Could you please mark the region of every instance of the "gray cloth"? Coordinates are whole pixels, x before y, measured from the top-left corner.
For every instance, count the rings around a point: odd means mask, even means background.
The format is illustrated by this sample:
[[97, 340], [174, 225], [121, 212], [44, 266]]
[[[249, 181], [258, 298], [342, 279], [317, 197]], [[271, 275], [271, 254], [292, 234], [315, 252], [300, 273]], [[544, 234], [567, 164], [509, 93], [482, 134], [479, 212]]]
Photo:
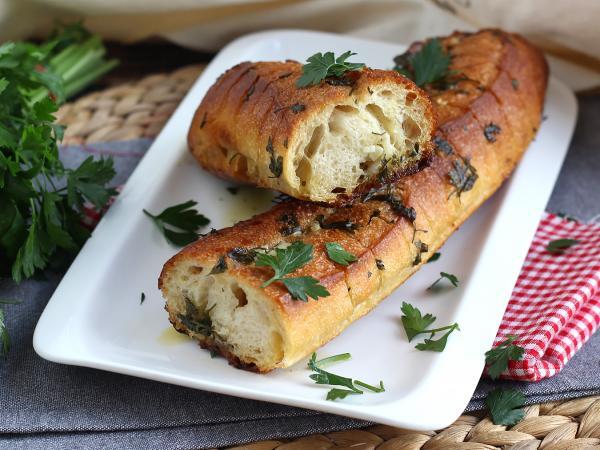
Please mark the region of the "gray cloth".
[[[365, 422], [311, 411], [210, 393], [89, 369], [56, 364], [45, 361], [34, 353], [31, 343], [35, 324], [45, 305], [60, 280], [60, 275], [49, 274], [42, 278], [27, 281], [18, 286], [9, 280], [0, 280], [0, 298], [16, 298], [24, 300], [20, 305], [4, 305], [13, 344], [9, 355], [0, 362], [0, 449], [38, 448], [53, 449], [66, 448], [171, 449], [222, 446], [263, 439], [291, 437], [369, 425]], [[600, 205], [598, 201], [600, 165], [600, 97], [580, 97], [580, 117], [574, 139], [561, 175], [548, 206], [548, 211], [561, 211], [587, 221], [600, 213]], [[600, 379], [597, 375], [600, 362], [600, 333], [597, 333], [574, 357], [561, 373], [550, 379], [535, 383], [505, 382], [523, 391], [530, 403], [590, 395], [600, 392]], [[145, 139], [123, 143], [96, 144], [92, 146], [62, 149], [62, 156], [70, 163], [75, 164], [89, 154], [112, 154], [119, 171], [117, 182], [124, 181], [151, 142]], [[482, 379], [469, 405], [468, 410], [481, 408], [487, 391], [499, 384]]]

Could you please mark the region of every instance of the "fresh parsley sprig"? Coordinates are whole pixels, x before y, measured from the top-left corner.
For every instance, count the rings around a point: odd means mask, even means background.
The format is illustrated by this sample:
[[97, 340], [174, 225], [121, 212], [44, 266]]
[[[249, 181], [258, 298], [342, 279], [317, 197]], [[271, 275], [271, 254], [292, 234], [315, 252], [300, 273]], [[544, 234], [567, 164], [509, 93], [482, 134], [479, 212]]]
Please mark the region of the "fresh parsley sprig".
[[357, 261], [356, 256], [346, 251], [339, 243], [334, 242], [330, 242], [325, 244], [326, 250], [329, 258], [333, 261], [343, 266], [347, 266], [351, 263]]
[[333, 52], [317, 53], [309, 57], [306, 64], [302, 66], [303, 73], [296, 83], [297, 87], [302, 88], [318, 84], [327, 77], [340, 77], [347, 72], [352, 71], [359, 70], [366, 66], [364, 63], [353, 63], [345, 61], [350, 57], [357, 54], [350, 51], [348, 51], [336, 58]]
[[359, 380], [354, 380], [350, 378], [331, 373], [322, 369], [323, 366], [335, 362], [344, 361], [351, 358], [350, 353], [336, 355], [319, 360], [317, 360], [316, 353], [313, 353], [308, 363], [308, 368], [315, 372], [309, 376], [316, 384], [320, 384], [334, 386], [340, 386], [343, 388], [333, 388], [326, 394], [326, 400], [333, 401], [339, 399], [343, 399], [349, 395], [361, 395], [365, 392], [357, 387], [358, 386], [375, 393], [380, 393], [386, 391], [382, 381], [379, 382], [379, 386], [374, 386]]
[[89, 202], [100, 209], [106, 205], [114, 190], [106, 186], [114, 175], [112, 159], [94, 161], [90, 156], [78, 168], [65, 168], [59, 158], [58, 145], [64, 135], [64, 128], [55, 122], [55, 114], [60, 104], [114, 66], [117, 62], [104, 60], [105, 50], [99, 38], [92, 36], [79, 25], [72, 25], [63, 28], [47, 41], [38, 45], [27, 42], [6, 42], [0, 45], [0, 273], [9, 272], [17, 283], [50, 265], [57, 268], [65, 265], [83, 244], [89, 235], [89, 230], [82, 225], [86, 214], [84, 203]]
[[486, 399], [486, 404], [490, 412], [490, 415], [494, 424], [511, 426], [516, 424], [524, 417], [525, 413], [522, 407], [524, 405], [525, 399], [523, 395], [520, 391], [513, 389], [496, 388], [489, 393]]
[[523, 347], [512, 344], [518, 337], [513, 335], [508, 335], [505, 341], [501, 343], [497, 346], [489, 350], [485, 354], [485, 360], [486, 362], [488, 375], [493, 379], [497, 379], [503, 371], [504, 372], [508, 367], [509, 360], [522, 360], [525, 350]]
[[419, 87], [443, 81], [450, 73], [449, 68], [451, 60], [450, 56], [442, 47], [438, 39], [434, 38], [426, 42], [419, 51], [413, 54], [407, 52], [394, 58], [395, 65], [394, 69], [403, 75], [413, 80]]
[[434, 290], [438, 283], [444, 279], [446, 279], [453, 285], [451, 286], [457, 287], [459, 283], [459, 280], [456, 275], [444, 272], [440, 272], [440, 277], [426, 289], [429, 290]]
[[313, 256], [313, 246], [300, 241], [296, 241], [286, 248], [275, 248], [275, 254], [271, 254], [263, 252], [257, 252], [255, 262], [256, 266], [263, 267], [271, 267], [274, 271], [274, 275], [268, 280], [263, 283], [261, 287], [266, 287], [272, 283], [278, 281], [284, 284], [293, 299], [307, 302], [309, 297], [316, 300], [320, 297], [326, 297], [330, 295], [326, 288], [319, 284], [318, 280], [310, 276], [296, 277], [284, 277], [289, 274], [302, 267], [312, 260]]
[[[454, 331], [459, 329], [459, 325], [456, 323], [446, 326], [433, 329], [427, 329], [437, 318], [431, 314], [427, 314], [423, 315], [419, 309], [404, 301], [401, 308], [402, 313], [401, 322], [405, 330], [407, 337], [410, 343], [418, 334], [430, 334], [429, 338], [426, 338], [423, 343], [416, 344], [415, 348], [422, 351], [431, 351], [442, 352], [445, 348], [449, 335]], [[443, 331], [447, 332], [439, 339], [433, 339], [434, 335]]]
[[208, 218], [201, 214], [194, 208], [197, 204], [197, 201], [190, 200], [167, 208], [157, 215], [154, 215], [143, 208], [144, 214], [151, 218], [157, 227], [165, 237], [167, 241], [176, 246], [182, 247], [195, 241], [200, 237], [199, 230], [210, 222]]

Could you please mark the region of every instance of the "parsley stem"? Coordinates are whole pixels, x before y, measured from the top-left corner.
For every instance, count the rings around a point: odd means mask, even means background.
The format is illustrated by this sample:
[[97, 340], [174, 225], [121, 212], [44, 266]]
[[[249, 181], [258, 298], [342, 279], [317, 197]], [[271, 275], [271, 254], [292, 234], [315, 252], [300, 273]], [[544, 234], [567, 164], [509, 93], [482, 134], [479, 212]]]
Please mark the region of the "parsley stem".
[[382, 380], [381, 382], [380, 380], [379, 387], [373, 386], [359, 380], [354, 380], [354, 384], [370, 390], [377, 393], [384, 392], [385, 390]]
[[351, 359], [351, 354], [349, 353], [343, 353], [341, 354], [335, 355], [328, 357], [322, 359], [315, 362], [314, 365], [319, 368], [321, 368], [327, 365], [337, 362], [341, 361], [345, 361]]
[[447, 330], [451, 329], [455, 329], [458, 328], [458, 324], [456, 323], [453, 324], [435, 329], [428, 330], [424, 330], [419, 333], [421, 334], [429, 333], [434, 334], [438, 332]]

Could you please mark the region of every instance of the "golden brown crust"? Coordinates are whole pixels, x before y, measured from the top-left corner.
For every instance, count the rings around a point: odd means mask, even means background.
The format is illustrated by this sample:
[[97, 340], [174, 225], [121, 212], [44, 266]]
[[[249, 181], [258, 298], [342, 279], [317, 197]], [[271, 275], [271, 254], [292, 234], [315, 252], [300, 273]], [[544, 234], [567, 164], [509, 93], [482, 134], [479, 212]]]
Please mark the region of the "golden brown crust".
[[[188, 144], [191, 152], [203, 168], [221, 177], [277, 190], [296, 198], [327, 202], [348, 200], [353, 192], [330, 192], [326, 195], [306, 192], [296, 182], [297, 147], [316, 125], [318, 118], [337, 105], [352, 105], [369, 103], [377, 89], [401, 88], [411, 99], [407, 108], [420, 108], [426, 126], [417, 146], [419, 154], [408, 159], [405, 163], [388, 166], [389, 179], [413, 173], [426, 165], [431, 155], [429, 141], [434, 124], [432, 108], [426, 94], [412, 82], [394, 71], [366, 69], [346, 73], [342, 79], [331, 79], [307, 88], [297, 88], [296, 83], [302, 72], [302, 65], [294, 61], [280, 62], [243, 62], [226, 71], [208, 91], [197, 110], [188, 133]], [[363, 192], [378, 182], [378, 177], [373, 175], [358, 183], [355, 190]], [[281, 158], [282, 174], [275, 174], [271, 163]]]
[[[294, 301], [279, 283], [273, 283], [263, 290], [264, 299], [277, 310], [285, 338], [284, 357], [278, 364], [257, 368], [262, 371], [289, 366], [338, 334], [353, 321], [365, 314], [414, 272], [433, 254], [470, 214], [498, 188], [515, 167], [539, 126], [547, 81], [547, 66], [542, 54], [521, 37], [496, 30], [484, 30], [474, 34], [456, 33], [442, 40], [453, 56], [452, 69], [467, 73], [469, 78], [446, 92], [431, 92], [436, 112], [443, 120], [436, 134], [436, 149], [430, 167], [398, 181], [387, 192], [417, 213], [414, 221], [392, 208], [393, 204], [380, 196], [375, 200], [366, 199], [349, 207], [332, 208], [294, 200], [278, 205], [270, 211], [205, 237], [184, 249], [165, 264], [159, 283], [165, 296], [169, 297], [170, 277], [175, 267], [183, 261], [194, 261], [209, 267], [234, 247], [262, 247], [299, 239], [314, 245], [314, 260], [296, 272], [294, 276], [310, 275], [318, 279], [330, 292], [331, 296], [306, 303]], [[258, 287], [271, 276], [270, 269], [228, 261], [228, 274], [248, 286]], [[478, 177], [471, 189], [460, 190], [450, 182], [450, 170], [461, 164], [475, 169]], [[328, 259], [324, 246], [325, 242], [337, 242], [357, 257], [358, 261], [345, 268]], [[324, 215], [324, 222], [349, 221], [358, 226], [353, 232], [315, 227], [319, 215]], [[282, 216], [293, 217], [303, 231], [301, 236], [285, 236], [280, 232], [287, 222]], [[427, 243], [427, 251], [418, 252], [418, 240]]]

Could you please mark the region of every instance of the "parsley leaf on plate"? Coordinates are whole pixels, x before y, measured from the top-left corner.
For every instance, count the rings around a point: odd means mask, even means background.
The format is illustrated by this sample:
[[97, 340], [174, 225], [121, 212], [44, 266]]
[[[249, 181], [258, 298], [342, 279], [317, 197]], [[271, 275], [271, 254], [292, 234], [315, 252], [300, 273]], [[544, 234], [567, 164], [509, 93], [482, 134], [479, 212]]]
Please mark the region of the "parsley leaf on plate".
[[360, 389], [357, 386], [367, 389], [375, 393], [380, 393], [386, 391], [381, 380], [378, 386], [373, 386], [361, 381], [331, 373], [322, 369], [323, 366], [331, 363], [350, 359], [351, 355], [347, 353], [336, 355], [319, 360], [316, 359], [316, 353], [313, 353], [307, 365], [314, 373], [309, 376], [316, 384], [321, 384], [335, 386], [340, 386], [345, 389], [337, 388], [333, 388], [327, 393], [326, 400], [331, 400], [342, 399], [351, 394], [362, 394], [365, 392]]
[[494, 348], [488, 350], [485, 354], [485, 360], [488, 367], [488, 373], [491, 379], [497, 379], [503, 371], [504, 372], [508, 367], [508, 362], [511, 360], [522, 360], [525, 350], [523, 347], [512, 344], [518, 337], [513, 335], [508, 335], [506, 340]]
[[511, 426], [516, 424], [524, 417], [525, 413], [521, 407], [523, 406], [525, 399], [522, 393], [514, 389], [510, 389], [497, 388], [488, 393], [486, 400], [486, 404], [490, 412], [490, 415], [494, 424]]
[[[430, 334], [429, 338], [426, 338], [424, 342], [416, 345], [415, 348], [422, 351], [433, 351], [440, 352], [444, 350], [447, 343], [448, 336], [454, 331], [460, 329], [457, 323], [446, 326], [433, 329], [427, 329], [437, 318], [430, 314], [423, 315], [419, 309], [404, 301], [401, 308], [402, 314], [401, 321], [407, 335], [409, 342], [416, 336], [420, 334]], [[440, 339], [432, 339], [436, 334], [443, 331], [447, 331]]]
[[198, 203], [190, 199], [189, 201], [172, 206], [167, 208], [157, 215], [154, 215], [143, 208], [143, 211], [155, 224], [165, 237], [167, 241], [176, 246], [182, 247], [196, 241], [199, 237], [199, 229], [209, 223], [208, 219], [194, 208]]
[[255, 262], [256, 266], [263, 267], [271, 267], [274, 271], [273, 277], [263, 283], [261, 287], [266, 287], [272, 283], [280, 280], [286, 287], [293, 299], [305, 301], [310, 297], [316, 300], [319, 297], [325, 297], [330, 295], [326, 288], [319, 284], [318, 280], [310, 276], [285, 278], [283, 277], [302, 267], [312, 260], [313, 256], [313, 246], [300, 241], [296, 241], [285, 248], [275, 248], [275, 254], [257, 252]]
[[425, 339], [423, 343], [420, 343], [415, 346], [418, 350], [423, 351], [430, 351], [441, 352], [445, 349], [447, 342], [448, 336], [455, 330], [459, 330], [459, 326], [456, 322], [448, 327], [443, 327], [438, 330], [449, 329], [441, 338], [437, 339], [433, 339], [437, 331], [433, 331], [430, 337]]
[[414, 307], [410, 303], [403, 302], [401, 309], [403, 315], [401, 318], [402, 323], [408, 338], [409, 342], [417, 335], [426, 332], [426, 330], [437, 318], [430, 314], [422, 315], [419, 309]]
[[565, 252], [569, 248], [579, 243], [579, 241], [574, 239], [565, 238], [561, 239], [553, 240], [548, 243], [546, 248], [548, 252], [555, 254], [561, 254]]
[[318, 84], [327, 77], [339, 77], [349, 71], [353, 71], [361, 69], [365, 66], [363, 63], [353, 63], [345, 61], [350, 57], [357, 54], [348, 51], [336, 58], [333, 52], [317, 53], [308, 58], [307, 63], [302, 66], [303, 73], [296, 83], [299, 88], [305, 87]]
[[449, 273], [444, 272], [440, 272], [440, 277], [431, 285], [426, 289], [429, 290], [433, 290], [434, 288], [441, 280], [446, 279], [455, 287], [457, 287], [459, 283], [459, 279], [454, 275]]
[[348, 252], [338, 243], [330, 242], [325, 244], [326, 250], [328, 255], [331, 260], [335, 262], [344, 266], [348, 266], [350, 262], [354, 262], [357, 260], [356, 256]]
[[450, 56], [442, 47], [438, 39], [434, 38], [426, 42], [416, 54], [405, 53], [400, 55], [394, 59], [396, 65], [394, 69], [415, 82], [418, 86], [422, 86], [442, 81], [450, 74], [449, 68], [451, 60]]

